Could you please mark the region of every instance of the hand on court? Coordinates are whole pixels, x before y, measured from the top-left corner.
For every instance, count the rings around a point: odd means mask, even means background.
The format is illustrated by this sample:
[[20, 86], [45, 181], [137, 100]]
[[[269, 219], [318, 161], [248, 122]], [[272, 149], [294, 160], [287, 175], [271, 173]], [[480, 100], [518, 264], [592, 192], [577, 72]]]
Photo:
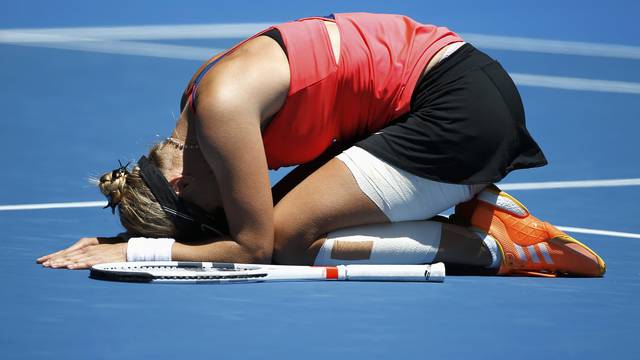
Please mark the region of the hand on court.
[[95, 237], [91, 238], [82, 238], [74, 244], [66, 249], [38, 258], [36, 261], [46, 267], [57, 268], [82, 269], [87, 268], [98, 263], [122, 261], [126, 261], [126, 250], [127, 244], [122, 242], [122, 239], [118, 237], [109, 238], [103, 237]]

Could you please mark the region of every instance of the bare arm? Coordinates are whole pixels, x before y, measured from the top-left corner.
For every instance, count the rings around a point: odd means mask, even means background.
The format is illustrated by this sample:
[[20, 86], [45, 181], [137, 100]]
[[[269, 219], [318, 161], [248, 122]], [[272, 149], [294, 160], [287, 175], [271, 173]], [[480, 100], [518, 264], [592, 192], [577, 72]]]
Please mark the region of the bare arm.
[[190, 118], [206, 162], [213, 171], [230, 230], [230, 238], [196, 245], [174, 244], [173, 255], [178, 260], [196, 259], [219, 261], [270, 262], [273, 245], [273, 206], [265, 152], [262, 140], [261, 129], [269, 119], [284, 103], [289, 84], [289, 70], [286, 56], [272, 39], [260, 37], [245, 44], [216, 65], [201, 82], [197, 95], [197, 113]]
[[[193, 122], [197, 137], [206, 161], [215, 174], [231, 233], [228, 238], [187, 244], [175, 242], [172, 249], [172, 259], [177, 260], [193, 260], [270, 263], [273, 246], [273, 208], [266, 159], [260, 131], [284, 103], [289, 85], [289, 69], [285, 54], [271, 38], [260, 37], [250, 41], [222, 60], [203, 79], [197, 94], [197, 116], [189, 115], [189, 122]], [[68, 249], [39, 258], [38, 262], [49, 267], [85, 268], [97, 263], [117, 261], [126, 261], [126, 243], [102, 243], [98, 238], [83, 239]], [[186, 132], [187, 125], [182, 116], [172, 136]]]
[[177, 242], [173, 244], [172, 251], [172, 255], [171, 259], [174, 261], [204, 261], [227, 262], [252, 263], [270, 263], [270, 258], [268, 259], [264, 255], [262, 259], [258, 256], [251, 254], [249, 250], [240, 245], [236, 241], [229, 239], [224, 239], [213, 241], [203, 241], [192, 243], [183, 243]]
[[182, 111], [187, 102], [187, 92], [199, 74], [203, 71], [205, 67], [217, 59], [221, 56], [226, 52], [226, 50], [224, 51], [219, 53], [214, 56], [202, 64], [198, 69], [192, 76], [184, 90], [182, 95], [181, 98], [180, 107]]

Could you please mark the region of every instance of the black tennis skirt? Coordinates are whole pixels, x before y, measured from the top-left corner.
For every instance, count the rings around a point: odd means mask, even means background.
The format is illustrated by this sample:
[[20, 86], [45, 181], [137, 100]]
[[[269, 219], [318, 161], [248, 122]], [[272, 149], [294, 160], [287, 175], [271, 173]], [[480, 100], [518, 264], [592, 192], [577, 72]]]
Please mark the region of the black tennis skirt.
[[545, 156], [526, 128], [524, 110], [518, 90], [512, 80], [499, 63], [468, 43], [436, 65], [419, 81], [412, 96], [410, 111], [379, 132], [354, 144], [388, 163], [418, 176], [441, 182], [464, 184], [485, 184], [497, 182], [513, 170], [543, 166], [547, 164]]

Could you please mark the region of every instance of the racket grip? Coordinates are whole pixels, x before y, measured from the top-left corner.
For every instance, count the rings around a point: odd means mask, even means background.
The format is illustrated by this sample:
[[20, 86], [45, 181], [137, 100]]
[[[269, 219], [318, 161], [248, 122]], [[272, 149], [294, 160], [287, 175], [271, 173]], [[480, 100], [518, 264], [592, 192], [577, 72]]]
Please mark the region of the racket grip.
[[337, 266], [339, 280], [370, 281], [399, 281], [422, 282], [443, 282], [445, 278], [445, 266], [442, 262], [429, 265], [341, 265]]

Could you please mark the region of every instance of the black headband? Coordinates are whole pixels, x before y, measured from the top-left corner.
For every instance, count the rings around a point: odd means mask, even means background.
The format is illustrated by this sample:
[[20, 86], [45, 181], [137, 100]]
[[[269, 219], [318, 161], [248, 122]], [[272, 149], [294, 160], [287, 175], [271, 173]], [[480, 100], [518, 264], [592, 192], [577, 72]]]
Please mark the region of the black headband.
[[195, 236], [210, 233], [221, 235], [228, 234], [228, 227], [223, 213], [213, 218], [209, 216], [201, 209], [193, 204], [189, 204], [178, 197], [165, 177], [155, 164], [144, 155], [138, 161], [141, 176], [164, 211], [178, 229], [181, 234], [187, 234]]

